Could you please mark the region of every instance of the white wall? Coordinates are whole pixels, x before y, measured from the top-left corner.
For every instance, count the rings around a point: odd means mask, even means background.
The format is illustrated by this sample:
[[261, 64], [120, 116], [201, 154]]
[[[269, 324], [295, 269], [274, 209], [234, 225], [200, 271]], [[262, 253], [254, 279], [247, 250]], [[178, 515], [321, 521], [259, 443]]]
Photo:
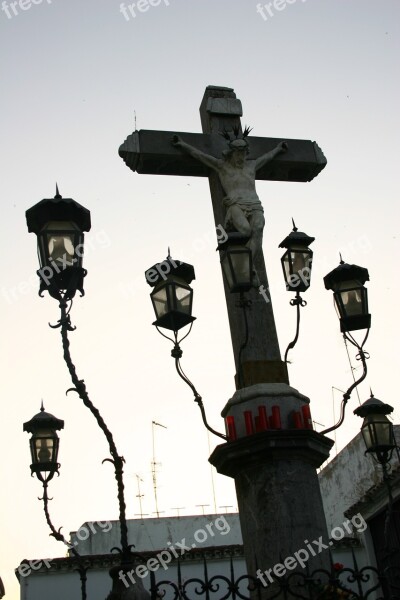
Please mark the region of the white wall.
[[[174, 517], [128, 520], [128, 540], [135, 544], [136, 552], [157, 551], [185, 540], [185, 544], [192, 547], [194, 543], [198, 548], [237, 544], [242, 544], [242, 539], [238, 514], [232, 513], [224, 515], [199, 515], [186, 517]], [[83, 524], [79, 530], [71, 533], [71, 542], [81, 555], [88, 554], [107, 554], [111, 548], [120, 546], [120, 534], [119, 521], [109, 522], [93, 522]]]
[[[78, 600], [81, 598], [81, 587], [79, 574], [74, 572], [64, 573], [48, 571], [41, 573], [37, 573], [25, 578], [21, 578], [21, 600], [71, 600], [72, 598]], [[87, 596], [88, 600], [95, 600], [101, 598], [105, 598], [111, 589], [111, 580], [107, 571], [93, 570], [88, 572], [87, 591]]]
[[[185, 517], [172, 517], [160, 519], [141, 519], [128, 521], [129, 541], [135, 544], [135, 551], [140, 552], [160, 551], [174, 546], [178, 555], [182, 554], [182, 581], [195, 577], [204, 580], [204, 568], [202, 559], [185, 556], [186, 552], [179, 544], [193, 548], [193, 544], [199, 549], [241, 545], [242, 541], [238, 515], [234, 514]], [[80, 598], [80, 585], [79, 574], [73, 571], [68, 560], [57, 558], [50, 569], [45, 566], [26, 577], [21, 577], [21, 600], [43, 600], [43, 598], [55, 598], [59, 600], [69, 600], [73, 598]], [[120, 546], [119, 531], [119, 524], [115, 522], [85, 523], [78, 531], [71, 535], [71, 541], [82, 556], [108, 554], [112, 546]], [[93, 568], [87, 572], [87, 600], [96, 600], [107, 595], [111, 589], [111, 580], [108, 573], [109, 567], [105, 568]], [[224, 555], [221, 547], [221, 557], [216, 556], [207, 560], [208, 578], [218, 575], [230, 576], [230, 562]], [[165, 568], [161, 565], [155, 573], [156, 581], [166, 580], [177, 581], [177, 560], [168, 563], [164, 554]], [[247, 572], [244, 557], [238, 556], [233, 559], [236, 579]], [[145, 588], [150, 589], [150, 577], [146, 576], [142, 581]], [[172, 589], [167, 586], [165, 600], [172, 598]], [[132, 575], [136, 581], [140, 579], [136, 573]]]
[[[336, 527], [341, 527], [346, 520], [344, 513], [359, 501], [371, 487], [382, 483], [382, 469], [370, 455], [365, 455], [365, 445], [360, 431], [351, 441], [319, 474], [319, 478], [325, 514], [329, 533]], [[355, 549], [355, 553], [359, 568], [365, 565], [376, 566], [373, 544], [368, 527], [364, 532], [359, 534], [355, 532], [354, 536], [360, 540], [360, 547]], [[387, 497], [384, 493], [381, 502], [369, 510], [361, 510], [360, 514], [365, 521], [384, 508], [387, 503]], [[350, 551], [335, 549], [334, 556], [336, 561], [342, 563], [346, 566], [352, 567], [352, 557]], [[391, 464], [393, 469], [399, 466], [398, 454], [393, 453]], [[400, 426], [394, 426], [396, 438], [400, 440]], [[371, 600], [377, 596], [371, 594]]]
[[[349, 443], [319, 474], [319, 478], [325, 513], [329, 532], [333, 528], [341, 525], [345, 519], [344, 514], [347, 510], [363, 497], [366, 492], [374, 485], [379, 485], [382, 481], [382, 469], [373, 459], [370, 455], [365, 455], [365, 445], [360, 431]], [[394, 469], [400, 464], [396, 453], [393, 453], [391, 464]], [[400, 436], [400, 426], [396, 424], [395, 429], [396, 436]]]
[[[52, 569], [44, 572], [35, 572], [31, 575], [21, 579], [21, 600], [41, 600], [45, 599], [68, 600], [72, 598], [78, 600], [81, 596], [79, 574], [72, 571], [64, 573]], [[99, 598], [105, 598], [111, 589], [112, 583], [108, 573], [108, 569], [90, 569], [87, 574], [87, 600], [99, 600]], [[189, 561], [182, 565], [182, 576], [183, 582], [196, 577], [204, 581], [204, 567], [202, 561]], [[223, 559], [221, 560], [211, 560], [207, 561], [208, 578], [218, 575], [224, 575], [230, 578], [230, 560]], [[166, 570], [161, 569], [155, 573], [157, 582], [165, 580], [177, 583], [177, 564], [171, 564]], [[235, 579], [247, 573], [244, 558], [233, 558]], [[172, 598], [172, 588], [167, 585], [162, 588], [166, 590], [165, 600]], [[145, 588], [149, 590], [150, 586], [150, 577], [146, 576], [142, 581]], [[198, 587], [198, 583], [188, 588], [189, 596], [195, 597], [194, 588]], [[221, 587], [216, 597], [221, 597], [221, 590], [226, 590], [224, 582], [219, 582]]]

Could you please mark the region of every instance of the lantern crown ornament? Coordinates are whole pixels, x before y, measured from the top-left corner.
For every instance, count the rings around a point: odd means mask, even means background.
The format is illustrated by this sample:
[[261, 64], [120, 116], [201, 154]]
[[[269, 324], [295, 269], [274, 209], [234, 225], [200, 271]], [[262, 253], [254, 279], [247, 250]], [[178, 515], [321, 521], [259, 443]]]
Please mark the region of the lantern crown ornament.
[[33, 476], [34, 472], [42, 482], [49, 481], [58, 471], [60, 466], [57, 461], [58, 457], [59, 439], [56, 432], [64, 428], [64, 421], [57, 418], [51, 414], [46, 412], [42, 401], [41, 410], [32, 419], [23, 425], [23, 431], [33, 434], [30, 440], [31, 458], [32, 456], [31, 472]]
[[154, 265], [145, 272], [146, 281], [150, 286], [154, 288], [151, 294], [151, 298], [156, 316], [156, 320], [152, 323], [157, 327], [161, 327], [176, 332], [183, 327], [191, 323], [196, 319], [192, 315], [193, 291], [189, 284], [195, 279], [195, 272], [193, 266], [184, 262], [172, 259], [168, 248], [168, 257], [163, 261]]
[[356, 409], [354, 410], [354, 414], [364, 418], [361, 430], [366, 448], [366, 453], [370, 453], [376, 461], [382, 464], [386, 464], [390, 461], [393, 451], [396, 447], [396, 442], [393, 429], [393, 424], [386, 416], [393, 411], [393, 407], [374, 397], [371, 390], [371, 395], [369, 399]]
[[305, 292], [310, 287], [313, 251], [308, 247], [315, 241], [315, 237], [308, 236], [305, 232], [299, 232], [292, 218], [293, 230], [278, 246], [287, 249], [281, 259], [282, 267], [287, 290], [295, 293]]
[[367, 289], [363, 286], [369, 279], [369, 274], [367, 269], [353, 264], [351, 265], [344, 262], [340, 255], [340, 265], [324, 277], [325, 289], [334, 291], [334, 296], [335, 306], [340, 319], [340, 325], [342, 333], [355, 330], [364, 329], [369, 329], [371, 325], [371, 316], [368, 312], [368, 300]]
[[228, 286], [231, 293], [241, 293], [249, 291], [253, 285], [254, 270], [253, 267], [253, 258], [251, 249], [246, 245], [250, 238], [239, 232], [230, 232], [224, 241], [219, 244], [217, 249], [220, 253], [220, 260], [224, 278]]
[[26, 211], [26, 216], [28, 231], [37, 234], [40, 268], [37, 273], [40, 279], [40, 285], [39, 296], [45, 291], [58, 300], [62, 297], [70, 301], [78, 290], [83, 296], [83, 279], [87, 272], [82, 266], [84, 242], [83, 231], [89, 231], [91, 227], [90, 211], [72, 199], [62, 197], [56, 184], [56, 195], [50, 199], [44, 199]]

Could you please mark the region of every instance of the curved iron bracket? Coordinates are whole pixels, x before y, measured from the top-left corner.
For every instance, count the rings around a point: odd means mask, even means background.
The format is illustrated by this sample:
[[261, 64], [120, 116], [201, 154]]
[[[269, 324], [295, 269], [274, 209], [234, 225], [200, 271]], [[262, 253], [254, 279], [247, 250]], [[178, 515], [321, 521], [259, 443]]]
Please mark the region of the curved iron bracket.
[[323, 436], [330, 432], [340, 427], [344, 421], [345, 415], [345, 411], [347, 403], [350, 398], [351, 394], [358, 385], [363, 381], [364, 381], [367, 375], [367, 367], [366, 360], [370, 357], [369, 353], [364, 351], [363, 347], [367, 340], [369, 333], [369, 329], [368, 329], [363, 341], [360, 346], [353, 337], [349, 334], [344, 333], [343, 337], [359, 350], [356, 356], [356, 360], [361, 360], [363, 367], [363, 372], [360, 378], [353, 383], [344, 394], [341, 405], [341, 415], [339, 420], [337, 424], [331, 427], [320, 432]]
[[300, 321], [300, 307], [305, 307], [307, 304], [307, 302], [301, 298], [300, 294], [297, 291], [296, 297], [290, 300], [290, 306], [296, 306], [297, 310], [296, 311], [296, 332], [295, 337], [289, 344], [286, 350], [284, 357], [284, 362], [286, 363], [291, 362], [287, 360], [289, 350], [294, 348], [298, 340], [299, 335]]

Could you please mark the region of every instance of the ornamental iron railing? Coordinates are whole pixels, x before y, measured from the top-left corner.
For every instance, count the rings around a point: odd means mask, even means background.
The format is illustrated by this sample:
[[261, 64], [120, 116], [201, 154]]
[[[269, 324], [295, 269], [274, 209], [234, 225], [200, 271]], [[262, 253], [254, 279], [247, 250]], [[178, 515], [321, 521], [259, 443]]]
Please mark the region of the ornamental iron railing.
[[229, 557], [229, 574], [211, 575], [208, 561], [203, 558], [203, 570], [202, 577], [185, 577], [185, 569], [184, 561], [178, 560], [176, 577], [173, 581], [157, 577], [157, 573], [151, 572], [151, 600], [288, 600], [296, 598], [303, 600], [400, 600], [400, 568], [388, 567], [381, 571], [372, 566], [359, 566], [353, 550], [351, 552], [353, 566], [349, 567], [332, 561], [330, 570], [319, 569], [314, 571], [307, 570], [297, 571], [281, 577], [264, 578], [264, 583], [258, 578], [248, 574], [239, 576], [235, 575], [235, 566], [233, 558]]

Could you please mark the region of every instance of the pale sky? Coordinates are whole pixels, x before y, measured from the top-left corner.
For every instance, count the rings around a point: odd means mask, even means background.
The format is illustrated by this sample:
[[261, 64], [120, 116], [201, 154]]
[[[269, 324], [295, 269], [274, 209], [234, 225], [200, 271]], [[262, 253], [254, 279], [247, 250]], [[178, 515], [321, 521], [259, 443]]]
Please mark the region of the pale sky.
[[[294, 334], [295, 314], [282, 279], [279, 244], [290, 231], [292, 216], [300, 230], [315, 237], [313, 283], [307, 294], [299, 341], [291, 355], [290, 382], [311, 399], [312, 418], [327, 427], [333, 424], [333, 399], [337, 418], [342, 391], [351, 384], [352, 376], [330, 292], [325, 291], [322, 278], [338, 264], [340, 250], [345, 260], [368, 268], [372, 328], [366, 349], [370, 352], [368, 379], [359, 388], [361, 402], [368, 398], [370, 385], [377, 397], [395, 406], [395, 420], [400, 423], [400, 410], [395, 390], [397, 369], [399, 274], [398, 141], [400, 5], [398, 0], [299, 0], [259, 14], [254, 0], [169, 0], [140, 13], [134, 5], [125, 18], [118, 0], [46, 0], [29, 5], [22, 1], [0, 9], [2, 93], [0, 118], [2, 173], [0, 195], [3, 207], [0, 299], [2, 315], [0, 433], [2, 495], [0, 517], [0, 572], [9, 600], [18, 600], [18, 586], [13, 570], [24, 559], [63, 556], [65, 548], [49, 536], [40, 501], [41, 484], [30, 476], [28, 438], [21, 425], [38, 412], [42, 397], [47, 410], [65, 421], [60, 444], [61, 475], [50, 483], [52, 519], [67, 535], [87, 520], [117, 519], [116, 491], [111, 464], [100, 465], [108, 447], [95, 421], [76, 395], [64, 396], [70, 384], [63, 358], [59, 331], [47, 327], [58, 320], [58, 305], [51, 297], [38, 298], [36, 237], [26, 232], [25, 211], [40, 200], [54, 196], [56, 180], [64, 197], [71, 197], [92, 211], [92, 230], [87, 236], [85, 297], [75, 299], [71, 319], [78, 329], [70, 336], [73, 359], [91, 397], [112, 430], [119, 451], [126, 459], [125, 479], [128, 518], [139, 512], [135, 474], [141, 475], [144, 513], [155, 511], [150, 468], [152, 457], [151, 420], [167, 426], [156, 431], [160, 509], [164, 515], [177, 514], [171, 507], [184, 507], [182, 514], [200, 513], [199, 503], [214, 511], [207, 435], [189, 389], [176, 375], [169, 345], [151, 325], [154, 318], [143, 271], [166, 256], [168, 245], [173, 257], [194, 264], [197, 278], [193, 283], [195, 326], [183, 345], [182, 366], [202, 394], [211, 425], [223, 430], [220, 412], [234, 391], [234, 368], [207, 179], [134, 175], [118, 156], [118, 147], [134, 129], [136, 112], [137, 128], [201, 132], [198, 109], [207, 84], [233, 87], [244, 108], [243, 122], [254, 127], [253, 135], [316, 140], [329, 160], [326, 168], [311, 184], [259, 182], [257, 187], [266, 215], [264, 250], [282, 354]], [[338, 450], [358, 433], [361, 423], [352, 413], [359, 401], [354, 393], [344, 425], [337, 433]], [[215, 475], [216, 504], [237, 507], [233, 481]], [[219, 440], [211, 436], [211, 449]], [[353, 366], [359, 366], [350, 349]]]

